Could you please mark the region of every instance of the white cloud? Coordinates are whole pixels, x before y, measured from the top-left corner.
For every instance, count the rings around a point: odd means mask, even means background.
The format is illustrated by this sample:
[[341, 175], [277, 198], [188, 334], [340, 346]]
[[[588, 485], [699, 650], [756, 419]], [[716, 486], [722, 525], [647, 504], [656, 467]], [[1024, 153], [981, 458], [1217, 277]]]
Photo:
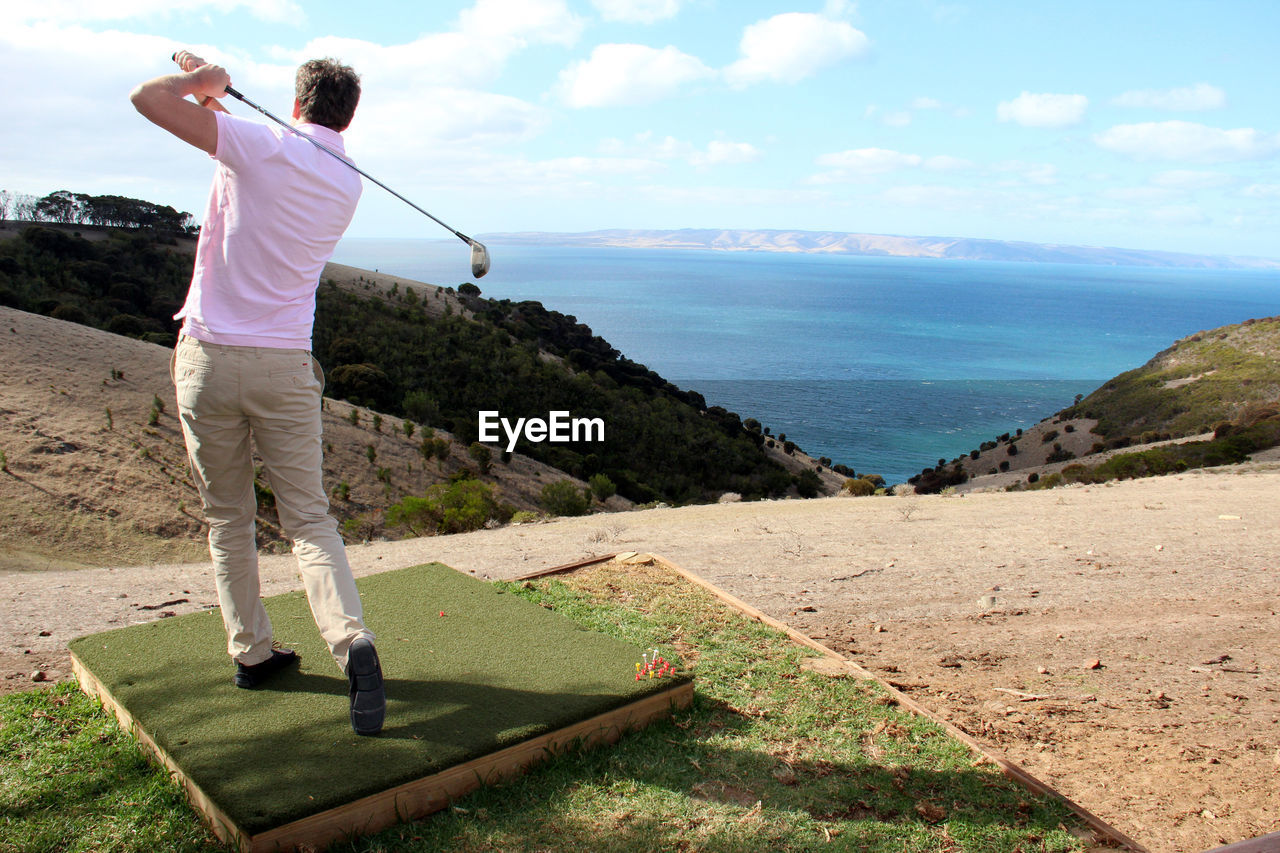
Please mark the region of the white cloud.
[[223, 14], [241, 8], [247, 9], [255, 18], [274, 23], [305, 23], [306, 17], [300, 5], [292, 0], [229, 0], [215, 3], [210, 0], [114, 0], [108, 3], [97, 0], [43, 0], [39, 2], [14, 2], [10, 0], [0, 10], [0, 21], [7, 25], [41, 22], [73, 26], [82, 26], [90, 23], [139, 19], [167, 18], [180, 15], [189, 17], [202, 12]]
[[548, 43], [569, 45], [576, 41], [585, 25], [583, 19], [569, 12], [564, 0], [476, 0], [475, 5], [459, 13], [458, 30], [474, 42], [482, 42], [487, 39], [509, 39], [517, 41], [522, 46], [526, 43]]
[[591, 0], [592, 4], [600, 13], [602, 18], [607, 21], [648, 24], [673, 17], [679, 12], [680, 0]]
[[1000, 162], [994, 165], [993, 170], [998, 174], [1009, 174], [1014, 175], [1015, 179], [1006, 179], [1002, 184], [1010, 186], [1029, 184], [1039, 186], [1046, 186], [1058, 184], [1057, 167], [1052, 164], [1038, 163], [1013, 160]]
[[1250, 198], [1265, 199], [1280, 199], [1280, 184], [1253, 184], [1246, 187], [1241, 191], [1242, 195]]
[[739, 87], [763, 81], [794, 83], [843, 60], [863, 55], [868, 49], [869, 41], [865, 35], [848, 23], [817, 14], [792, 12], [777, 15], [750, 25], [745, 29], [740, 44], [741, 58], [724, 69], [725, 78], [732, 85]]
[[879, 148], [863, 148], [825, 154], [817, 157], [817, 164], [833, 170], [811, 177], [810, 183], [822, 184], [855, 180], [921, 166], [924, 160], [918, 155]]
[[910, 104], [910, 108], [918, 110], [933, 109], [943, 109], [943, 103], [934, 98], [921, 96], [913, 99]]
[[1222, 129], [1184, 121], [1168, 121], [1118, 125], [1092, 137], [1099, 147], [1141, 160], [1159, 160], [1205, 162], [1219, 162], [1264, 159], [1280, 153], [1280, 134], [1269, 135], [1252, 128]]
[[910, 125], [912, 120], [912, 116], [910, 112], [906, 110], [885, 114], [882, 119], [884, 124], [891, 127], [904, 127]]
[[1161, 90], [1135, 90], [1126, 92], [1112, 99], [1111, 103], [1116, 106], [1136, 108], [1147, 108], [1180, 111], [1194, 111], [1223, 108], [1226, 104], [1226, 94], [1221, 88], [1205, 83], [1199, 83], [1191, 86]]
[[974, 188], [965, 188], [937, 185], [903, 185], [887, 188], [880, 196], [886, 203], [935, 209], [941, 208], [946, 209], [971, 211], [986, 208], [990, 192]]
[[1019, 96], [1010, 101], [999, 102], [996, 115], [1001, 122], [1012, 121], [1022, 126], [1044, 128], [1062, 128], [1080, 123], [1088, 106], [1088, 97], [1078, 94], [1031, 93], [1024, 90]]
[[760, 159], [761, 153], [757, 148], [749, 143], [714, 140], [709, 142], [705, 152], [697, 152], [690, 160], [692, 165], [742, 164], [756, 161]]
[[1200, 224], [1209, 221], [1204, 212], [1196, 205], [1168, 205], [1142, 211], [1143, 218], [1165, 225], [1185, 225]]
[[976, 165], [970, 160], [949, 155], [935, 155], [926, 159], [923, 164], [925, 168], [937, 171], [959, 171], [973, 169]]
[[575, 63], [561, 72], [557, 89], [561, 97], [569, 106], [578, 108], [626, 105], [646, 103], [672, 96], [685, 84], [712, 76], [714, 72], [699, 60], [670, 45], [661, 50], [637, 44], [601, 44], [594, 49], [589, 59]]
[[1150, 179], [1153, 185], [1174, 189], [1190, 190], [1201, 189], [1209, 189], [1227, 185], [1237, 180], [1232, 176], [1221, 172], [1182, 170], [1168, 170], [1155, 175]]
[[1170, 200], [1174, 192], [1168, 188], [1154, 187], [1112, 187], [1101, 192], [1103, 197], [1112, 200], [1132, 203], [1149, 204], [1165, 202]]
[[542, 108], [513, 97], [470, 89], [436, 87], [427, 91], [383, 93], [363, 100], [351, 128], [345, 133], [348, 147], [355, 155], [393, 163], [417, 160], [421, 157], [424, 139], [436, 144], [472, 145], [497, 142], [508, 143], [528, 140], [543, 130], [550, 119]]
[[367, 93], [383, 88], [420, 92], [438, 86], [481, 86], [496, 78], [513, 55], [531, 44], [571, 44], [579, 37], [584, 21], [568, 12], [563, 0], [480, 0], [460, 13], [454, 30], [426, 34], [406, 43], [389, 45], [339, 36], [327, 36], [315, 39], [298, 49], [273, 48], [273, 55], [294, 65], [314, 56], [331, 55], [351, 64], [362, 76]]
[[631, 143], [616, 139], [607, 139], [601, 145], [601, 152], [613, 155], [631, 155], [659, 160], [680, 160], [698, 168], [719, 165], [740, 164], [757, 161], [761, 156], [760, 150], [750, 143], [721, 140], [712, 140], [702, 149], [690, 142], [679, 140], [671, 135], [656, 141], [650, 131], [637, 135]]

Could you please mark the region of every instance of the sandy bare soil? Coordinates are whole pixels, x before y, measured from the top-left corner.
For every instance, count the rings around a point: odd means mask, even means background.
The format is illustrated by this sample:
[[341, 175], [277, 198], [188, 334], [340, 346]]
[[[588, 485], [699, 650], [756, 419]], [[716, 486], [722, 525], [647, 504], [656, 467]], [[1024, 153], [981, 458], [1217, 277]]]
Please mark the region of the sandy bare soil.
[[[351, 548], [352, 563], [360, 575], [436, 560], [482, 577], [507, 578], [596, 554], [633, 550], [660, 554], [857, 660], [1138, 840], [1159, 851], [1196, 851], [1280, 829], [1280, 692], [1277, 630], [1280, 626], [1280, 463], [1264, 462], [1162, 478], [1037, 492], [767, 502], [639, 511]], [[6, 690], [26, 688], [37, 665], [65, 678], [65, 643], [79, 634], [210, 606], [215, 602], [207, 564], [0, 573], [0, 658]], [[263, 560], [264, 595], [298, 588], [291, 558], [275, 556]]]

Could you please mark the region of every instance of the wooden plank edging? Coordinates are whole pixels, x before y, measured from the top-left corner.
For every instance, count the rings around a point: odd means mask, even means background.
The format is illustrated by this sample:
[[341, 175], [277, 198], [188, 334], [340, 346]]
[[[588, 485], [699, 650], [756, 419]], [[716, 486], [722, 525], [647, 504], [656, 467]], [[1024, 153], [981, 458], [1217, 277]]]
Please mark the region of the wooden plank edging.
[[531, 580], [553, 575], [572, 572], [585, 567], [613, 560], [618, 554], [610, 554], [590, 557], [582, 560], [553, 567], [534, 571], [511, 579], [513, 582]]

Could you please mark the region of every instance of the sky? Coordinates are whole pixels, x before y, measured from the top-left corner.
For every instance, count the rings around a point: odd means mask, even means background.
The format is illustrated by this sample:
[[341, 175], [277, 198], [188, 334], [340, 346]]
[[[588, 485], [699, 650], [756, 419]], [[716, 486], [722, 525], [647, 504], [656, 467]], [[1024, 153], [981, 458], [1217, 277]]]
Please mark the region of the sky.
[[[43, 196], [58, 189], [144, 198], [202, 215], [213, 165], [207, 157], [145, 122], [127, 101], [134, 84], [171, 71], [170, 54], [183, 47], [228, 68], [236, 89], [281, 116], [291, 109], [293, 69], [306, 58], [330, 55], [352, 65], [362, 76], [363, 97], [345, 141], [349, 153], [368, 172], [463, 233], [694, 228], [809, 230], [979, 238], [1280, 258], [1280, 51], [1280, 4], [1272, 0], [1031, 2], [676, 0], [495, 0], [337, 3], [290, 0], [5, 0], [0, 18], [0, 189]], [[440, 227], [374, 186], [367, 186], [349, 237], [448, 238]], [[258, 117], [228, 98], [232, 112]]]

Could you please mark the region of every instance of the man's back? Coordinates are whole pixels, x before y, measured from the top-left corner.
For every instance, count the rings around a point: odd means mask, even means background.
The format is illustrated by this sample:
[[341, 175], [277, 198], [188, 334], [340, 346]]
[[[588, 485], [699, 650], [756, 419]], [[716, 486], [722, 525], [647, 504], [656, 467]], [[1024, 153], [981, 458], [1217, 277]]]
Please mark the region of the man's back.
[[[358, 175], [307, 141], [287, 131], [218, 112], [218, 138], [214, 157], [219, 163], [204, 218], [191, 289], [179, 318], [185, 318], [184, 333], [220, 345], [310, 348], [316, 283], [336, 244], [353, 216], [362, 188]], [[344, 151], [341, 134], [320, 125], [302, 124], [297, 128], [341, 155]]]

